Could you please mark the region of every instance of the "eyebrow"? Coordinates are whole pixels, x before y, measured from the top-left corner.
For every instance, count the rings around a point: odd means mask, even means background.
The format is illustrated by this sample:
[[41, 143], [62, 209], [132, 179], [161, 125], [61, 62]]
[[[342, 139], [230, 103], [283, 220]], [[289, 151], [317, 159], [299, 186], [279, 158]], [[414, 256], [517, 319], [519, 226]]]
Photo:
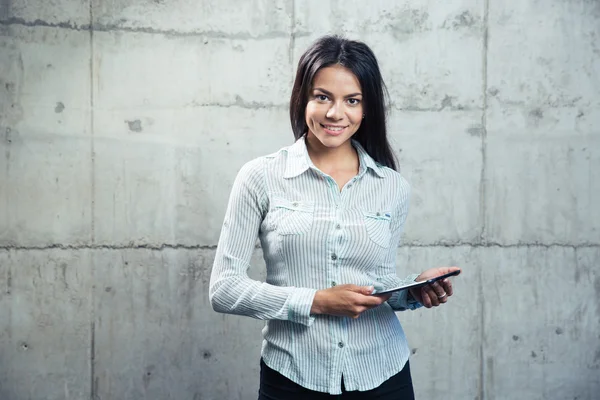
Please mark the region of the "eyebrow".
[[[313, 90], [318, 90], [326, 94], [327, 95], [332, 96], [332, 93], [324, 89], [320, 88], [316, 87], [318, 88], [313, 88]], [[358, 96], [362, 96], [362, 93], [358, 92], [350, 94], [343, 96], [346, 98]]]

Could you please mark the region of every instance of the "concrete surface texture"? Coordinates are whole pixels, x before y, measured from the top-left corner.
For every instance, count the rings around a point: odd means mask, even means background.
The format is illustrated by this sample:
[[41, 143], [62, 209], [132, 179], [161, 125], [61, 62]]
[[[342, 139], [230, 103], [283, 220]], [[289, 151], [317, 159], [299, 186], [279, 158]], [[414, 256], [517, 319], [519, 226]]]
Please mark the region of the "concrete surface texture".
[[[287, 108], [296, 62], [308, 44], [321, 34], [336, 32], [368, 42], [377, 54], [391, 95], [390, 131], [403, 173], [414, 187], [403, 247], [398, 248], [399, 275], [438, 265], [461, 265], [465, 272], [455, 280], [456, 294], [445, 307], [398, 314], [410, 339], [414, 384], [419, 399], [598, 399], [600, 384], [600, 0], [315, 1], [85, 0], [4, 0], [0, 2], [0, 348], [0, 400], [41, 399], [256, 399], [262, 321], [213, 313], [208, 302], [208, 280], [229, 191], [236, 172], [244, 162], [293, 142]], [[250, 275], [264, 279], [263, 259], [257, 249]]]

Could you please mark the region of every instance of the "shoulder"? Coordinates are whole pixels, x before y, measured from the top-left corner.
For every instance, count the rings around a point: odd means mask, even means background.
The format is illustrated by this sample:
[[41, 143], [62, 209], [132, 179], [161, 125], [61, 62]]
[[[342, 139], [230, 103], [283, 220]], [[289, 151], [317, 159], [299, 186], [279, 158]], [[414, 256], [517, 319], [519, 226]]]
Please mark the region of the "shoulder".
[[401, 173], [383, 165], [377, 164], [384, 176], [386, 183], [394, 193], [402, 198], [406, 199], [410, 195], [411, 187], [408, 181]]
[[258, 180], [262, 176], [264, 169], [264, 157], [260, 157], [249, 161], [244, 164], [240, 169], [237, 174], [236, 180], [242, 180], [247, 182], [252, 181]]
[[282, 174], [285, 168], [285, 163], [287, 159], [289, 146], [280, 149], [276, 152], [258, 157], [247, 162], [241, 167], [238, 173], [238, 179], [246, 179], [255, 180], [263, 177], [267, 173], [280, 173]]

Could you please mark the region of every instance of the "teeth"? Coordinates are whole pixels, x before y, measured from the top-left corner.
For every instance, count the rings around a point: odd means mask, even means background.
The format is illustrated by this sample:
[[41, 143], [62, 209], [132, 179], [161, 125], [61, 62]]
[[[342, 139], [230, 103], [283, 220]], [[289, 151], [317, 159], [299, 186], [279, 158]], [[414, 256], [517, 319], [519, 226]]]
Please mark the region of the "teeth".
[[326, 129], [334, 131], [340, 131], [344, 128], [342, 127], [337, 127], [329, 126], [325, 126]]

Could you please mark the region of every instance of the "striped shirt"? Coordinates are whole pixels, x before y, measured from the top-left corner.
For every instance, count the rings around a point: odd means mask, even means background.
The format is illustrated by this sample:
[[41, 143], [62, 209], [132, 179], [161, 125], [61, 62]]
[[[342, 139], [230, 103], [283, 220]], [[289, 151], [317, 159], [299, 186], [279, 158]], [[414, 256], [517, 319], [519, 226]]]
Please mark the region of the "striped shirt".
[[[210, 301], [215, 311], [242, 315], [267, 320], [263, 333], [262, 357], [267, 365], [298, 384], [312, 390], [334, 394], [341, 394], [342, 375], [346, 390], [371, 390], [401, 370], [409, 357], [409, 349], [404, 332], [394, 312], [419, 307], [420, 303], [409, 303], [406, 291], [396, 292], [386, 303], [362, 313], [358, 319], [325, 315], [311, 315], [310, 311], [316, 291], [340, 284], [372, 285], [378, 290], [415, 280], [416, 273], [402, 280], [396, 273], [396, 253], [408, 209], [409, 184], [399, 173], [375, 162], [357, 142], [352, 141], [359, 158], [359, 173], [340, 190], [334, 179], [317, 169], [308, 156], [305, 139], [301, 138], [296, 143], [273, 154], [253, 160], [243, 166], [234, 182], [219, 241], [210, 281]], [[267, 269], [266, 283], [249, 279], [247, 272], [258, 236], [260, 240]]]

